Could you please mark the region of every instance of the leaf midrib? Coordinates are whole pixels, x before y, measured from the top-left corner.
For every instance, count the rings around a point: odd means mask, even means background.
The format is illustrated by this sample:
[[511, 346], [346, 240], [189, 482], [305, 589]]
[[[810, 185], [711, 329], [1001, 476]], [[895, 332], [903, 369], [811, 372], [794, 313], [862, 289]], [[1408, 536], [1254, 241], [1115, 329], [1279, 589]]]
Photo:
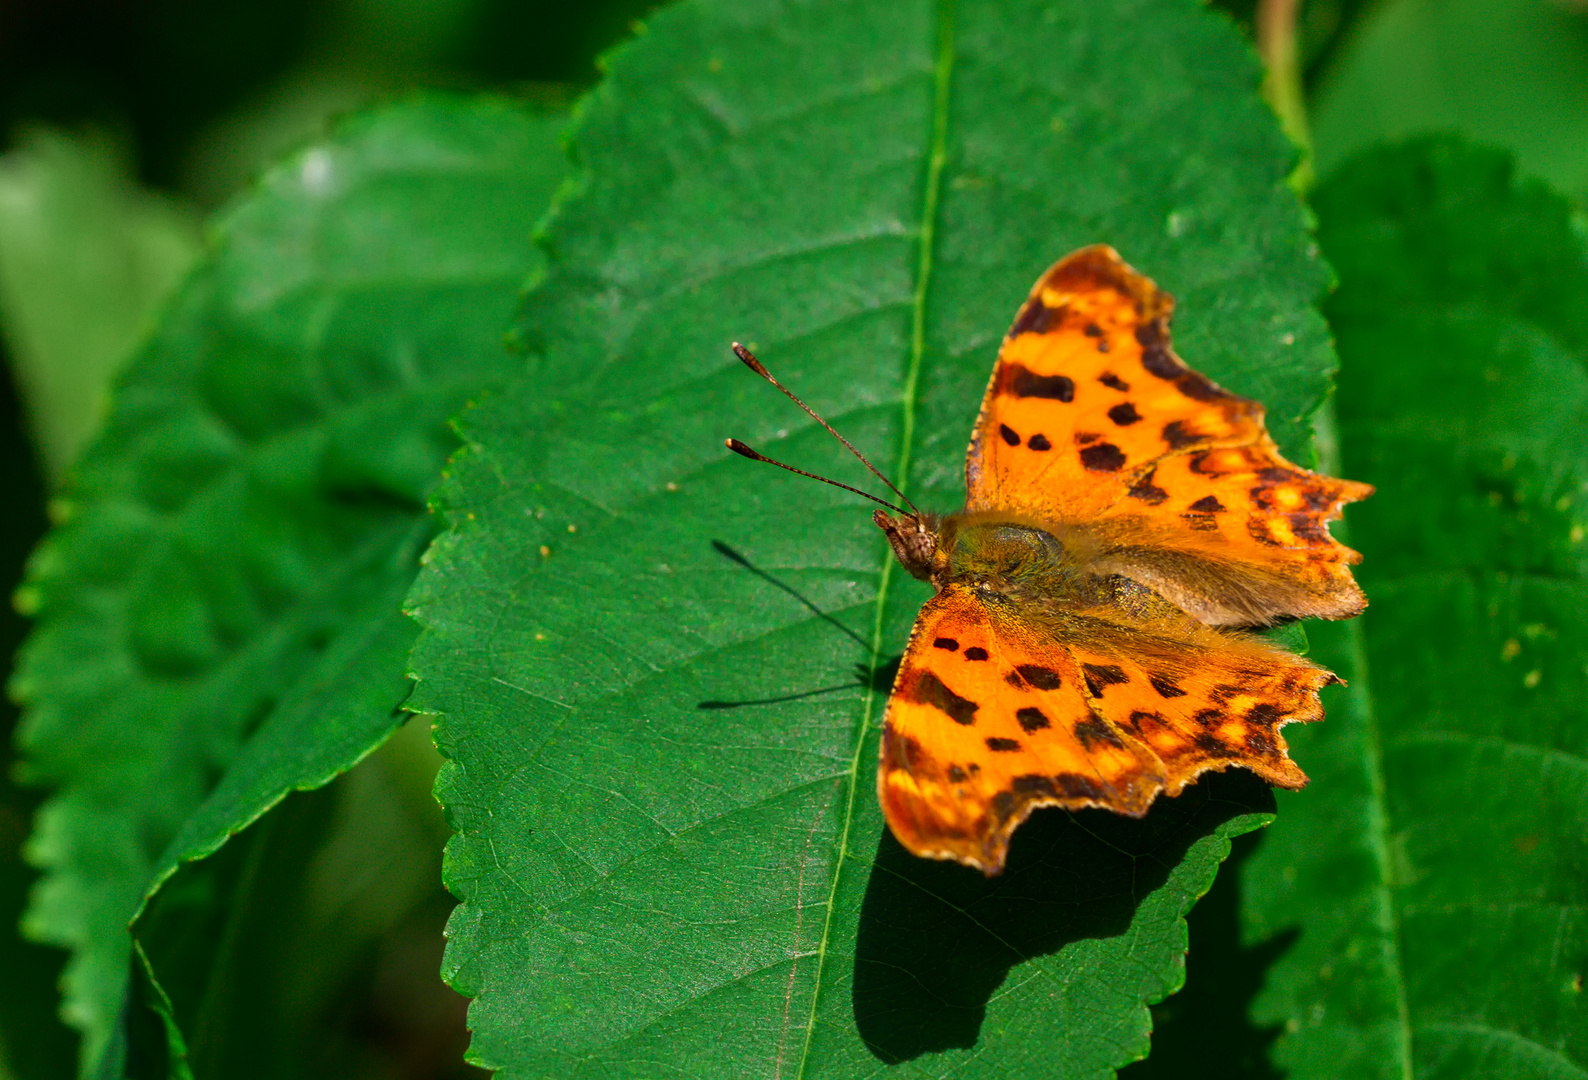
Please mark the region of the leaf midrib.
[[[935, 6], [936, 43], [933, 77], [932, 123], [920, 221], [919, 257], [912, 306], [910, 354], [901, 396], [902, 412], [899, 455], [896, 473], [900, 489], [907, 489], [920, 373], [925, 351], [925, 305], [932, 267], [943, 167], [946, 160], [949, 91], [954, 59], [953, 42], [954, 0], [938, 0]], [[861, 757], [875, 712], [878, 690], [868, 684], [861, 721], [857, 728], [849, 771], [848, 791], [821, 935], [816, 950], [817, 961], [802, 1050], [795, 1080], [804, 1080], [810, 1057], [839, 886], [848, 862], [850, 833], [853, 827]], [[887, 602], [896, 562], [890, 549], [886, 556], [879, 580], [870, 650], [870, 667], [876, 671], [882, 650]]]
[[1369, 843], [1377, 866], [1379, 879], [1374, 890], [1375, 919], [1384, 935], [1385, 964], [1392, 974], [1397, 1015], [1397, 1062], [1402, 1080], [1412, 1080], [1414, 1073], [1412, 1055], [1412, 1031], [1407, 994], [1401, 922], [1396, 900], [1385, 772], [1383, 762], [1384, 746], [1369, 678], [1366, 645], [1359, 620], [1346, 627], [1347, 648], [1351, 658], [1354, 687], [1365, 727], [1364, 752], [1369, 791], [1367, 811]]

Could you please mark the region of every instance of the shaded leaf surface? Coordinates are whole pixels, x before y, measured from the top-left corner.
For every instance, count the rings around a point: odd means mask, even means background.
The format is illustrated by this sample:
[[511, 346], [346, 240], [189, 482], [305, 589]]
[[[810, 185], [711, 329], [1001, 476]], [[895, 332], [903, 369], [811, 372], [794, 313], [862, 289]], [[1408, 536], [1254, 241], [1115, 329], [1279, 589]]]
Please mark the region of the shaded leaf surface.
[[873, 792], [877, 721], [923, 587], [898, 572], [857, 499], [732, 459], [720, 446], [727, 433], [808, 468], [857, 481], [856, 463], [728, 354], [737, 337], [931, 508], [959, 507], [964, 446], [998, 342], [1033, 279], [1068, 249], [1105, 239], [1182, 299], [1177, 341], [1184, 355], [1229, 387], [1262, 399], [1291, 454], [1305, 448], [1301, 419], [1326, 389], [1331, 353], [1310, 302], [1325, 280], [1284, 179], [1292, 157], [1255, 95], [1256, 69], [1226, 22], [1179, 0], [1112, 5], [1007, 3], [687, 3], [662, 11], [587, 102], [573, 147], [586, 172], [546, 235], [553, 263], [523, 322], [537, 358], [527, 379], [463, 417], [467, 446], [441, 496], [452, 530], [438, 542], [412, 601], [428, 632], [415, 653], [416, 707], [439, 713], [438, 741], [450, 759], [437, 785], [458, 834], [448, 847], [447, 882], [464, 901], [451, 920], [447, 975], [473, 1002], [474, 1059], [514, 1077], [583, 1069], [614, 1076], [858, 1076], [898, 1061], [912, 1074], [1099, 1076], [1146, 1051], [1146, 1006], [1179, 985], [1186, 909], [1207, 887], [1231, 835], [1261, 823], [1271, 800], [1249, 777], [1223, 777], [1133, 823], [1098, 815], [1041, 815], [1016, 836], [1009, 872], [993, 884], [959, 868], [901, 857], [884, 832]]
[[1294, 753], [1315, 779], [1303, 798], [1283, 798], [1283, 814], [1243, 874], [1246, 929], [1256, 939], [1299, 921], [1303, 934], [1274, 970], [1258, 1018], [1289, 1025], [1277, 1058], [1296, 1080], [1325, 1076], [1578, 1078], [1588, 1072], [1588, 1018], [1582, 990], [1588, 955], [1588, 795], [1583, 781], [1588, 739], [1588, 542], [1588, 263], [1563, 201], [1535, 184], [1516, 184], [1506, 156], [1442, 141], [1421, 141], [1355, 159], [1317, 192], [1320, 238], [1342, 282], [1327, 306], [1342, 357], [1339, 427], [1345, 474], [1378, 484], [1379, 495], [1351, 512], [1351, 540], [1367, 555], [1360, 576], [1373, 604], [1357, 628], [1315, 629], [1315, 654], [1354, 680], [1331, 707], [1330, 723], [1297, 734]]
[[347, 122], [335, 137], [288, 160], [220, 222], [215, 253], [189, 282], [122, 382], [112, 420], [81, 463], [68, 519], [40, 548], [24, 598], [41, 613], [13, 686], [29, 707], [21, 737], [29, 779], [59, 788], [41, 812], [31, 855], [49, 871], [27, 917], [30, 934], [74, 949], [67, 976], [67, 1017], [86, 1033], [85, 1065], [98, 1061], [121, 1008], [128, 972], [128, 922], [146, 893], [183, 861], [209, 854], [292, 789], [321, 785], [374, 748], [396, 724], [407, 687], [402, 666], [414, 633], [399, 606], [429, 532], [424, 500], [454, 442], [445, 419], [516, 364], [500, 343], [520, 282], [536, 263], [528, 235], [561, 175], [554, 120], [533, 118], [506, 102], [419, 100]]

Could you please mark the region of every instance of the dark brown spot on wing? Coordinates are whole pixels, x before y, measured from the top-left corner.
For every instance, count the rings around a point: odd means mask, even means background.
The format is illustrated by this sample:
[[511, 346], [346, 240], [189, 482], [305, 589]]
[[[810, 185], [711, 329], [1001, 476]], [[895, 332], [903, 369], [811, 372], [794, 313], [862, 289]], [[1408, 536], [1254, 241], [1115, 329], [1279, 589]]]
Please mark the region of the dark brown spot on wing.
[[1118, 426], [1128, 426], [1138, 422], [1142, 419], [1132, 402], [1124, 402], [1111, 407], [1106, 415]]
[[1248, 518], [1247, 529], [1249, 536], [1254, 540], [1264, 545], [1279, 547], [1283, 546], [1281, 542], [1272, 535], [1264, 518], [1254, 515]]
[[1039, 433], [1031, 436], [1027, 443], [1028, 447], [1036, 451], [1046, 451], [1052, 449], [1052, 444], [1045, 435]]
[[1033, 687], [1040, 690], [1055, 690], [1061, 688], [1062, 682], [1060, 674], [1050, 669], [1039, 665], [1027, 664], [1017, 666], [1015, 670], [1020, 678]]
[[1018, 433], [1016, 432], [1006, 424], [1000, 424], [999, 433], [1003, 440], [1011, 447], [1020, 445], [1022, 440]]
[[1085, 447], [1081, 452], [1080, 457], [1083, 464], [1088, 470], [1098, 472], [1116, 472], [1126, 464], [1126, 458], [1123, 452], [1113, 444], [1107, 442]]
[[1149, 682], [1153, 689], [1162, 697], [1167, 699], [1181, 696], [1185, 696], [1186, 692], [1178, 686], [1175, 680], [1167, 676], [1157, 674], [1149, 675]]
[[1127, 495], [1153, 506], [1163, 503], [1168, 497], [1168, 491], [1151, 483], [1156, 471], [1149, 473], [1128, 490]]
[[934, 672], [926, 671], [919, 676], [913, 689], [913, 700], [937, 708], [959, 724], [969, 726], [975, 724], [975, 714], [979, 706], [974, 702], [959, 696], [946, 686]]
[[1189, 510], [1200, 513], [1220, 513], [1226, 511], [1226, 507], [1220, 502], [1216, 496], [1209, 495], [1201, 498], [1189, 505]]
[[1086, 750], [1090, 751], [1096, 743], [1101, 742], [1118, 749], [1124, 749], [1124, 743], [1110, 727], [1100, 720], [1095, 718], [1078, 722], [1073, 731]]
[[1142, 365], [1149, 373], [1166, 380], [1175, 380], [1187, 370], [1169, 353], [1166, 341], [1166, 332], [1161, 319], [1139, 326], [1134, 333], [1142, 348]]
[[999, 737], [989, 737], [985, 739], [985, 743], [989, 750], [996, 752], [1016, 752], [1022, 749], [1021, 743], [1015, 739]]
[[1056, 787], [1061, 796], [1068, 799], [1083, 799], [1102, 800], [1106, 790], [1093, 779], [1074, 773], [1060, 773], [1053, 778]]
[[898, 734], [890, 725], [884, 728], [883, 742], [884, 758], [890, 766], [913, 770], [922, 760], [922, 749], [918, 740], [910, 736]]
[[1046, 797], [1050, 798], [1056, 796], [1056, 790], [1052, 780], [1048, 777], [1040, 774], [1024, 774], [1011, 779], [1011, 790], [1017, 795], [1029, 797]]
[[1103, 333], [1102, 329], [1095, 323], [1089, 323], [1083, 328], [1083, 332], [1087, 337], [1097, 338], [1101, 337]]
[[984, 648], [977, 646], [973, 646], [965, 650], [964, 655], [967, 660], [974, 661], [984, 661], [988, 659], [989, 654]]
[[1205, 436], [1194, 431], [1187, 430], [1181, 420], [1174, 420], [1165, 425], [1161, 433], [1163, 440], [1173, 449], [1178, 450], [1205, 440]]
[[1133, 710], [1128, 719], [1129, 726], [1139, 734], [1142, 732], [1144, 725], [1155, 724], [1159, 726], [1164, 726], [1166, 722], [1162, 715], [1155, 712], [1140, 710]]
[[1022, 309], [1011, 328], [1008, 336], [1013, 337], [1028, 333], [1046, 333], [1057, 321], [1057, 317], [1060, 313], [1046, 307], [1039, 296], [1032, 296]]
[[1021, 364], [1011, 363], [1002, 381], [1006, 392], [1021, 398], [1041, 398], [1068, 403], [1073, 401], [1075, 387], [1072, 379], [1063, 375], [1042, 376], [1033, 372]]
[[1186, 397], [1201, 402], [1233, 398], [1233, 396], [1219, 387], [1206, 377], [1195, 371], [1186, 370], [1176, 381], [1176, 387]]
[[1254, 730], [1247, 734], [1245, 740], [1247, 747], [1256, 753], [1263, 756], [1271, 756], [1277, 752], [1277, 746], [1272, 736], [1263, 730]]
[[1327, 543], [1331, 539], [1326, 529], [1316, 516], [1307, 512], [1299, 512], [1288, 515], [1288, 520], [1292, 531], [1299, 539], [1315, 543]]
[[940, 649], [948, 651], [958, 651], [959, 646], [957, 640], [945, 637], [940, 637], [935, 639], [933, 643], [934, 647]]
[[1253, 706], [1247, 713], [1245, 718], [1248, 722], [1261, 727], [1271, 727], [1283, 717], [1284, 711], [1272, 703], [1260, 703]]
[[948, 767], [947, 774], [951, 782], [956, 783], [962, 783], [968, 779], [968, 774], [957, 765], [951, 765]]
[[1210, 756], [1217, 757], [1230, 757], [1237, 756], [1237, 752], [1230, 748], [1210, 732], [1203, 732], [1196, 737], [1195, 744], [1199, 749]]
[[1029, 733], [1034, 731], [1048, 728], [1050, 724], [1049, 720], [1041, 710], [1034, 707], [1024, 707], [1016, 711], [1016, 718], [1023, 730]]
[[1130, 385], [1113, 373], [1105, 373], [1098, 378], [1098, 382], [1113, 389], [1123, 392], [1129, 392]]
[[1129, 682], [1129, 678], [1123, 669], [1116, 665], [1107, 665], [1086, 663], [1082, 665], [1084, 681], [1093, 697], [1100, 697], [1107, 686], [1125, 684]]

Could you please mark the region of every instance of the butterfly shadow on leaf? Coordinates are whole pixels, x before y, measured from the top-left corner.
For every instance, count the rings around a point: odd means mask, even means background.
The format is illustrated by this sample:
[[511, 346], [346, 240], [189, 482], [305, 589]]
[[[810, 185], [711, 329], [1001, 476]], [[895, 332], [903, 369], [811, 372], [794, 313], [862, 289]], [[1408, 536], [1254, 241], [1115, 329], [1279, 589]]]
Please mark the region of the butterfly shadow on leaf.
[[896, 1064], [932, 1052], [976, 1045], [990, 999], [1017, 963], [1057, 953], [1080, 940], [1116, 937], [1128, 930], [1140, 901], [1164, 884], [1193, 844], [1233, 818], [1250, 813], [1273, 813], [1274, 801], [1268, 786], [1249, 772], [1234, 770], [1205, 777], [1177, 799], [1161, 799], [1143, 819], [1134, 820], [1101, 810], [1040, 810], [1015, 833], [1005, 873], [992, 879], [957, 864], [916, 858], [883, 829], [860, 914], [852, 994], [857, 1030], [876, 1058]]
[[[787, 694], [762, 698], [730, 700], [709, 699], [698, 702], [697, 709], [716, 710], [785, 703], [853, 689], [857, 684], [885, 697], [890, 691], [902, 659], [901, 654], [874, 667], [861, 663], [855, 664], [853, 680], [833, 685]], [[711, 545], [719, 555], [793, 598], [819, 619], [833, 627], [869, 653], [872, 646], [858, 634], [790, 585], [754, 564], [744, 555], [723, 541], [713, 540]]]

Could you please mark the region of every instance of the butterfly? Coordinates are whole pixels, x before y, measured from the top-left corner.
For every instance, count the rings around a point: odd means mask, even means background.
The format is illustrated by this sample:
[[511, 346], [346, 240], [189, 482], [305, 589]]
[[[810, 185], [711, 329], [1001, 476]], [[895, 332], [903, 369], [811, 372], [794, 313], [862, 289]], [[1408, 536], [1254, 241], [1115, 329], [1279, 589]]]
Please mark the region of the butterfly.
[[734, 351], [848, 446], [909, 508], [775, 461], [730, 438], [734, 451], [845, 488], [884, 505], [873, 515], [902, 567], [936, 589], [916, 618], [885, 712], [876, 785], [885, 819], [897, 841], [917, 856], [958, 861], [991, 876], [1003, 871], [1012, 832], [1038, 807], [1101, 808], [1141, 818], [1159, 795], [1175, 796], [1205, 772], [1242, 766], [1280, 788], [1299, 789], [1307, 782], [1279, 731], [1284, 724], [1322, 719], [1319, 691], [1339, 678], [1250, 631], [1299, 617], [1350, 618], [1367, 604], [1349, 569], [1361, 556], [1329, 536], [1343, 505], [1372, 495], [1372, 486], [1323, 476], [1285, 461], [1266, 430], [1262, 405], [1223, 389], [1182, 362], [1169, 344], [1174, 300], [1105, 245], [1094, 245], [1062, 258], [1037, 281], [1003, 341], [967, 452], [965, 508], [949, 516], [924, 513], [739, 344]]

